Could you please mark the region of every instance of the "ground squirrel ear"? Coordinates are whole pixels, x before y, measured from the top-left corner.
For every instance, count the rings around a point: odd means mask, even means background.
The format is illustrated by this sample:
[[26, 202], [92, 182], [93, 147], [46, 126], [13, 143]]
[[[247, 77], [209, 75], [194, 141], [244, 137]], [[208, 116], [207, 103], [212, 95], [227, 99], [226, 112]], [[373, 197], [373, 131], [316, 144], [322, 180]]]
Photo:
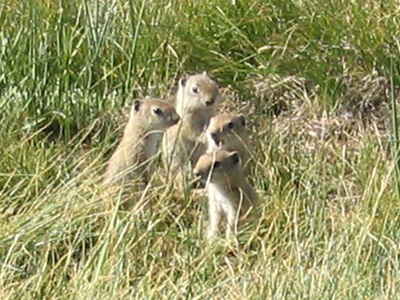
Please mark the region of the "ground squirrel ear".
[[203, 72], [202, 74], [207, 77], [209, 81], [214, 83], [218, 86], [219, 84], [216, 78], [213, 77], [208, 74], [207, 71], [203, 71]]
[[188, 76], [186, 73], [179, 81], [179, 82], [181, 86], [185, 86], [188, 78]]
[[234, 151], [235, 152], [231, 152], [230, 157], [231, 158], [234, 165], [239, 164], [241, 160], [238, 152]]
[[135, 100], [133, 106], [133, 110], [137, 112], [138, 111], [140, 110], [141, 102], [139, 100]]
[[239, 120], [244, 127], [246, 126], [246, 119], [244, 115], [240, 114], [238, 117]]

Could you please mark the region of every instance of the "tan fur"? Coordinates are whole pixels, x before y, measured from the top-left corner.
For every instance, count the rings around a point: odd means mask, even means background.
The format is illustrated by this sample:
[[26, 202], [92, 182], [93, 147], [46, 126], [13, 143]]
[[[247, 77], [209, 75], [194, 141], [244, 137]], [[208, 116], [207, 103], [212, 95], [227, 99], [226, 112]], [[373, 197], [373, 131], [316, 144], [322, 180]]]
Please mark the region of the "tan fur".
[[220, 103], [221, 99], [218, 89], [217, 83], [213, 80], [205, 73], [189, 76], [185, 76], [180, 79], [176, 103], [177, 111], [181, 117], [180, 123], [168, 129], [163, 139], [163, 151], [166, 168], [174, 174], [177, 170], [189, 161], [193, 164], [197, 161], [198, 157], [204, 152], [205, 148], [204, 142], [199, 139], [208, 124], [211, 117], [217, 114], [216, 106]]
[[258, 195], [245, 179], [238, 152], [230, 152], [223, 150], [218, 150], [213, 152], [202, 155], [199, 159], [194, 170], [195, 175], [200, 177], [206, 180], [206, 189], [208, 197], [209, 223], [208, 238], [216, 236], [220, 231], [222, 218], [226, 220], [226, 232], [227, 236], [237, 233], [237, 229], [239, 218], [252, 210], [256, 209], [258, 205]]
[[248, 134], [246, 128], [246, 121], [244, 115], [219, 114], [211, 118], [209, 125], [206, 131], [207, 145], [207, 153], [221, 149], [231, 152], [236, 151], [238, 152], [243, 163], [243, 168], [246, 175], [250, 174], [253, 167], [253, 163], [249, 149], [250, 145], [249, 144]]
[[172, 104], [158, 99], [149, 98], [139, 101], [135, 101], [132, 107], [129, 119], [124, 131], [122, 139], [109, 160], [104, 177], [106, 183], [121, 183], [128, 180], [133, 179], [139, 180], [140, 183], [144, 185], [149, 181], [148, 170], [152, 160], [156, 153], [164, 131], [171, 126], [177, 123], [180, 118]]

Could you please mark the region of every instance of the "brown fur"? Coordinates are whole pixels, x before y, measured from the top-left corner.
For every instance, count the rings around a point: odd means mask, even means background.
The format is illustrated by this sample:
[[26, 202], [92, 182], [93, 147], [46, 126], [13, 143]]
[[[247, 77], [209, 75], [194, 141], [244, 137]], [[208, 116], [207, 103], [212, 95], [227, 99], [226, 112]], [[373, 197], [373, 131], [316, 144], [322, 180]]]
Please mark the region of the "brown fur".
[[205, 73], [189, 76], [184, 76], [179, 82], [178, 94], [176, 103], [177, 111], [181, 117], [180, 122], [167, 130], [163, 140], [163, 151], [166, 168], [174, 174], [179, 168], [183, 166], [189, 161], [193, 164], [197, 161], [198, 157], [204, 152], [205, 148], [204, 142], [199, 139], [209, 122], [210, 118], [217, 113], [216, 108], [221, 99], [218, 89], [217, 83], [213, 80]]
[[125, 128], [123, 136], [117, 148], [112, 155], [108, 163], [104, 178], [106, 183], [121, 183], [127, 180], [134, 179], [138, 179], [141, 184], [146, 185], [149, 179], [148, 173], [150, 164], [156, 153], [163, 133], [166, 129], [178, 122], [180, 118], [172, 104], [158, 99], [150, 98], [140, 101], [136, 101], [132, 107], [129, 120]]
[[249, 175], [254, 167], [253, 161], [251, 158], [251, 154], [249, 148], [250, 145], [246, 128], [246, 121], [244, 115], [220, 114], [212, 117], [206, 132], [207, 144], [207, 153], [221, 149], [231, 152], [236, 151], [238, 152], [243, 163], [243, 168], [246, 175]]

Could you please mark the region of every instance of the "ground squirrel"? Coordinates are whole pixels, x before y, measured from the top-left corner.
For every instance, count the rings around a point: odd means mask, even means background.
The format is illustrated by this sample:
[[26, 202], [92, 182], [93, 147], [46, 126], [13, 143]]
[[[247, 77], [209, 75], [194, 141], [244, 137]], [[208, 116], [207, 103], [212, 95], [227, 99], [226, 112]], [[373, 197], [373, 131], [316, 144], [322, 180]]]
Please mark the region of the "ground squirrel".
[[217, 83], [205, 73], [193, 75], [186, 75], [179, 80], [179, 84], [176, 105], [177, 111], [181, 118], [180, 122], [167, 130], [163, 140], [163, 148], [164, 160], [167, 168], [173, 173], [189, 161], [194, 165], [198, 158], [205, 151], [205, 145], [199, 140], [209, 122], [210, 118], [217, 113], [216, 107], [221, 101]]
[[241, 164], [241, 160], [238, 151], [229, 152], [224, 150], [218, 150], [216, 151], [204, 154], [199, 159], [194, 170], [194, 174], [206, 181], [206, 190], [208, 198], [209, 221], [208, 238], [212, 238], [220, 232], [222, 219], [226, 219], [226, 232], [227, 236], [237, 233], [237, 229], [239, 217], [243, 216], [257, 208], [258, 202], [258, 195], [246, 180]]
[[171, 126], [177, 124], [180, 118], [172, 104], [162, 100], [152, 98], [148, 98], [143, 100], [136, 100], [131, 109], [129, 120], [125, 128], [122, 139], [109, 160], [104, 177], [106, 183], [121, 183], [126, 180], [133, 179], [138, 179], [141, 184], [146, 185], [148, 181], [148, 168], [152, 159], [156, 153], [164, 131]]
[[249, 143], [248, 134], [246, 130], [246, 121], [243, 115], [220, 114], [211, 118], [209, 125], [206, 131], [207, 147], [207, 153], [221, 149], [231, 152], [232, 151], [237, 151], [242, 161], [243, 168], [246, 175], [249, 175], [253, 165], [251, 158], [251, 154], [249, 150]]

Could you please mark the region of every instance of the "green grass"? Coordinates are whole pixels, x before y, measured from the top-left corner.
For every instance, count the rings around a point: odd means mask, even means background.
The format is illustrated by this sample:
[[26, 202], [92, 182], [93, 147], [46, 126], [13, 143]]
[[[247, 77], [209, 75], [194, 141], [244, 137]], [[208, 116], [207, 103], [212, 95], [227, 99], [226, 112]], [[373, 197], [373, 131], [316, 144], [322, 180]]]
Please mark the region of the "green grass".
[[[399, 297], [400, 235], [397, 111], [400, 63], [398, 1], [281, 0], [257, 1], [226, 1], [114, 0], [26, 1], [4, 0], [0, 7], [0, 299], [395, 299]], [[101, 172], [121, 133], [125, 108], [135, 98], [149, 95], [166, 98], [176, 79], [184, 73], [204, 70], [218, 79], [226, 94], [224, 106], [247, 115], [257, 169], [253, 182], [264, 202], [262, 217], [257, 224], [240, 232], [238, 244], [218, 240], [209, 245], [205, 239], [206, 201], [192, 197], [180, 202], [171, 195], [169, 187], [161, 185], [156, 174], [153, 185], [129, 213], [117, 211], [125, 192], [108, 204], [102, 197]]]

